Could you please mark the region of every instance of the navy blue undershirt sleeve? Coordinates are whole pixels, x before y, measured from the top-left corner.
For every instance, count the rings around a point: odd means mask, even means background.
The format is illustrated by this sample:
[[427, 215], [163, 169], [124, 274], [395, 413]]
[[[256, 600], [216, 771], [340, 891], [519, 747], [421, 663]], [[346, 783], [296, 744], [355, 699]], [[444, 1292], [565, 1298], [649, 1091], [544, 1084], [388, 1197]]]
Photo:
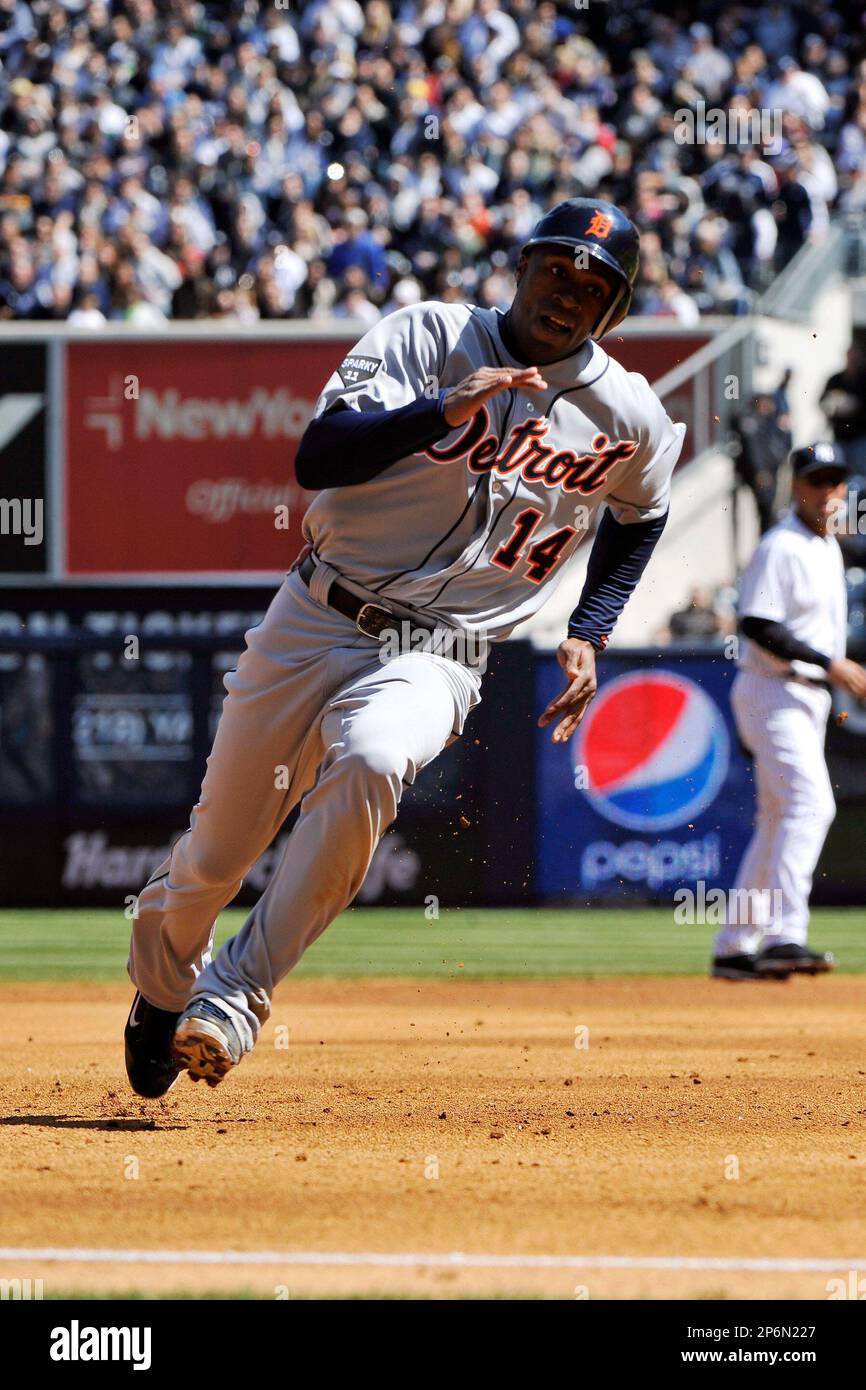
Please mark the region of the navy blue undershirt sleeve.
[[313, 490], [361, 484], [377, 476], [397, 460], [411, 455], [442, 439], [454, 428], [444, 417], [444, 401], [448, 391], [442, 388], [435, 397], [421, 396], [408, 404], [395, 409], [361, 412], [353, 410], [341, 401], [309, 424], [300, 442], [295, 459], [295, 475], [301, 487]]
[[589, 641], [598, 652], [603, 649], [627, 601], [641, 577], [665, 526], [667, 514], [656, 519], [625, 525], [618, 523], [610, 511], [606, 511], [600, 523], [592, 546], [585, 583], [579, 602], [569, 620], [567, 635]]
[[818, 651], [800, 640], [781, 622], [753, 616], [745, 616], [740, 619], [739, 628], [744, 636], [777, 657], [790, 661], [799, 660], [828, 669], [833, 658]]

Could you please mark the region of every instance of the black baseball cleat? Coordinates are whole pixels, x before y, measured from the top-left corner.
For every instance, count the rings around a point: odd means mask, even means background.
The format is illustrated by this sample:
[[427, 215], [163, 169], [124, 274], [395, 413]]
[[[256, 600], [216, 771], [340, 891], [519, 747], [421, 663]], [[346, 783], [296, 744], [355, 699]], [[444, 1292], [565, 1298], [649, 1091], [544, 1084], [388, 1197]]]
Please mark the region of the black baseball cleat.
[[148, 1003], [140, 992], [136, 992], [124, 1032], [126, 1069], [130, 1084], [137, 1094], [146, 1098], [159, 1098], [166, 1094], [176, 1082], [181, 1070], [173, 1055], [173, 1039], [179, 1013], [161, 1010]]
[[740, 954], [713, 958], [710, 972], [712, 977], [738, 981], [743, 980], [758, 981], [770, 979], [787, 979], [792, 970], [780, 966], [777, 970], [765, 971], [759, 969], [759, 957], [755, 955]]
[[763, 974], [771, 974], [783, 969], [787, 974], [805, 974], [814, 975], [831, 971], [836, 965], [836, 960], [831, 952], [820, 953], [795, 943], [786, 943], [766, 948], [760, 952], [757, 958], [758, 968]]

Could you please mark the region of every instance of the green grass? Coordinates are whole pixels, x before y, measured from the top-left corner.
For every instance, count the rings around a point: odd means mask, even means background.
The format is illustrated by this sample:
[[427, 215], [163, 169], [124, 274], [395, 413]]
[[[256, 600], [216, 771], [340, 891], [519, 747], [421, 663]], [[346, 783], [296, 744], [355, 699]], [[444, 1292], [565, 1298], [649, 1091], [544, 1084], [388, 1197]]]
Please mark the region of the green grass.
[[[527, 977], [702, 974], [706, 969], [714, 927], [675, 925], [670, 909], [591, 910], [551, 909], [448, 910], [429, 922], [420, 909], [355, 909], [343, 914], [305, 955], [294, 973], [301, 976]], [[129, 925], [120, 912], [92, 910], [0, 910], [0, 981], [124, 981]], [[818, 909], [813, 916], [810, 940], [816, 948], [833, 950], [839, 957], [841, 971], [866, 972], [866, 909]], [[238, 930], [245, 916], [242, 910], [228, 910], [221, 916], [217, 942]]]

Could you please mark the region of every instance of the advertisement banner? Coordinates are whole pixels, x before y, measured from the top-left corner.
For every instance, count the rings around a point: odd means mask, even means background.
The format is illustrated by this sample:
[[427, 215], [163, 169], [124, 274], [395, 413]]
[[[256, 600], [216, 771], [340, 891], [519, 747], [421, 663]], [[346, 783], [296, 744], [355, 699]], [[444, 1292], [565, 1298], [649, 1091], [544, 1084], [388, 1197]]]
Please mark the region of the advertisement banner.
[[48, 541], [48, 500], [46, 490], [46, 438], [47, 424], [46, 391], [46, 353], [44, 344], [3, 343], [0, 379], [0, 574], [35, 574], [47, 571]]
[[[355, 340], [349, 335], [345, 341], [230, 339], [175, 341], [158, 339], [72, 342], [65, 348], [65, 573], [74, 577], [208, 577], [230, 572], [254, 578], [286, 571], [301, 545], [300, 523], [309, 497], [295, 484], [291, 462], [323, 385]], [[692, 354], [706, 339], [673, 333], [661, 339], [612, 335], [605, 345], [629, 371], [641, 371], [651, 381]], [[675, 415], [691, 424], [691, 403], [685, 396], [668, 404]]]
[[[8, 823], [0, 816], [5, 853], [0, 861], [0, 906], [106, 907], [116, 909], [119, 927], [130, 897], [138, 893], [185, 828], [187, 813], [178, 809], [174, 814], [156, 812], [136, 820], [100, 812], [99, 822], [77, 815], [73, 824], [20, 814]], [[441, 818], [436, 823], [409, 813], [402, 815], [400, 826], [387, 832], [376, 849], [368, 874], [356, 900], [358, 906], [388, 905], [414, 908], [422, 915], [429, 901], [445, 908], [483, 902], [477, 868], [482, 856], [463, 853], [457, 869], [448, 859], [448, 847], [442, 839]], [[248, 870], [233, 906], [251, 907], [267, 887], [283, 853], [294, 815], [272, 844]]]
[[[663, 335], [649, 337], [641, 335], [628, 336], [610, 335], [603, 340], [602, 346], [628, 371], [641, 373], [651, 385], [694, 355], [711, 340], [711, 334], [685, 334], [672, 331]], [[696, 392], [696, 378], [689, 378], [664, 399], [665, 409], [673, 421], [686, 423], [687, 433], [677, 465], [679, 470], [695, 456], [698, 424], [711, 439], [718, 434], [711, 392]]]
[[[236, 665], [245, 631], [261, 620], [274, 592], [273, 586], [198, 586], [194, 588], [57, 587], [31, 586], [0, 592], [0, 874], [0, 905], [101, 905], [121, 908], [128, 894], [135, 894], [189, 822], [225, 697], [224, 674]], [[483, 900], [487, 854], [479, 769], [483, 752], [478, 735], [457, 740], [403, 796], [399, 821], [384, 837], [357, 900], [362, 904], [388, 903], [424, 909], [429, 898], [449, 907]], [[265, 890], [284, 850], [296, 810], [245, 877], [238, 902], [249, 906]]]
[[[538, 803], [538, 887], [541, 898], [671, 901], [674, 890], [703, 880], [708, 889], [731, 884], [751, 830], [753, 798], [750, 764], [739, 748], [728, 698], [735, 665], [719, 656], [684, 653], [610, 651], [599, 664], [599, 691], [577, 732], [565, 747], [550, 742], [549, 729], [538, 733], [536, 779]], [[536, 673], [539, 709], [562, 688], [562, 674], [554, 657], [540, 659]]]
[[294, 482], [292, 460], [319, 393], [342, 349], [333, 343], [290, 343], [278, 341], [133, 341], [72, 343], [67, 347], [65, 415], [66, 570], [71, 577], [102, 575], [148, 576], [241, 573], [253, 576], [286, 571], [301, 547], [300, 523], [309, 498]]
[[672, 327], [670, 332], [651, 336], [642, 334], [610, 334], [602, 340], [602, 347], [628, 371], [643, 374], [651, 385], [694, 355], [711, 340], [712, 335], [708, 332], [697, 332], [682, 333]]

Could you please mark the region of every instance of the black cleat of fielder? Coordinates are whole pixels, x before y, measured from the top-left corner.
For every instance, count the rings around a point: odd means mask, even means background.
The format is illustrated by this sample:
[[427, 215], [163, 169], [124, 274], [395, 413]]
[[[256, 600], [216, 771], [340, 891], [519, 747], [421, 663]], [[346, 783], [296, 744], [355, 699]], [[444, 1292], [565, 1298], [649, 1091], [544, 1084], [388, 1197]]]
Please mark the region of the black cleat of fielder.
[[771, 974], [780, 970], [790, 973], [814, 975], [831, 971], [836, 967], [836, 960], [832, 953], [819, 953], [796, 943], [787, 943], [765, 948], [757, 957], [757, 967], [763, 974]]
[[780, 963], [776, 969], [762, 970], [759, 966], [759, 957], [755, 955], [740, 954], [736, 955], [717, 957], [713, 959], [710, 972], [712, 977], [738, 981], [785, 980], [792, 972], [791, 968]]
[[172, 1043], [179, 1013], [164, 1011], [148, 1003], [140, 992], [136, 992], [124, 1032], [126, 1070], [130, 1084], [138, 1095], [150, 1099], [159, 1098], [169, 1091], [179, 1076], [181, 1068], [173, 1057]]

